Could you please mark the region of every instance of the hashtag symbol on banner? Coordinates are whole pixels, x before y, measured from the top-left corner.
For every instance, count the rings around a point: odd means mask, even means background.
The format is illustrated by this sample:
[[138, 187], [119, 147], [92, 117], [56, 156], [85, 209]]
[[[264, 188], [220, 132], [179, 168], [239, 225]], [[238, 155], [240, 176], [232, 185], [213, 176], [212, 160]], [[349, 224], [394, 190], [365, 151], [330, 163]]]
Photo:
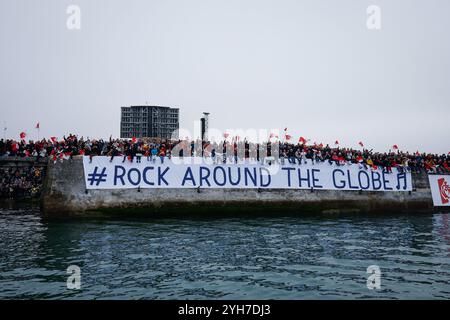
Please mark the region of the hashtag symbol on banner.
[[88, 174], [88, 179], [87, 179], [90, 183], [90, 185], [93, 185], [95, 182], [97, 186], [101, 183], [99, 182], [106, 182], [106, 180], [107, 174], [105, 173], [106, 169], [106, 167], [105, 166], [101, 172], [102, 173], [98, 173], [98, 167], [95, 167], [94, 172], [90, 174]]

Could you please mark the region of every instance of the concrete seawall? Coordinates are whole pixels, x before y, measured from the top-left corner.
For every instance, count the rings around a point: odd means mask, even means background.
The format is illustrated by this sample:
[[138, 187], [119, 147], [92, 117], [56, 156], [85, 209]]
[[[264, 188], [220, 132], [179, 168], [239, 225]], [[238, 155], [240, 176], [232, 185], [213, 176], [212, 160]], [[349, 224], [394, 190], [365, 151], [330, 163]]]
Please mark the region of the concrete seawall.
[[140, 213], [144, 214], [165, 213], [205, 212], [212, 213], [222, 211], [254, 211], [259, 212], [279, 210], [281, 212], [290, 211], [301, 212], [379, 212], [434, 212], [427, 174], [413, 174], [413, 192], [381, 192], [351, 191], [307, 190], [277, 189], [142, 189], [104, 190], [86, 190], [85, 185], [82, 158], [76, 157], [61, 163], [49, 162], [44, 187], [44, 191], [41, 202], [44, 214], [48, 216], [87, 216], [120, 213]]

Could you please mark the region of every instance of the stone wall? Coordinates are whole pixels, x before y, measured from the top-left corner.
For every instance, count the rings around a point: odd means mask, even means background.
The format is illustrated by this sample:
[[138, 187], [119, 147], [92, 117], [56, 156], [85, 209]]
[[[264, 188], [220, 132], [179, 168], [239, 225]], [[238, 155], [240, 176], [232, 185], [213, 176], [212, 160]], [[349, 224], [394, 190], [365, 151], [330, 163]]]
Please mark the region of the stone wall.
[[341, 212], [433, 212], [433, 207], [427, 174], [413, 175], [413, 182], [414, 192], [384, 192], [309, 190], [275, 189], [134, 189], [108, 190], [86, 190], [85, 186], [83, 166], [81, 156], [59, 163], [49, 162], [42, 200], [43, 213], [49, 216], [110, 215], [118, 213], [127, 214], [133, 213], [150, 215], [161, 213], [174, 213], [181, 214], [189, 212], [210, 214], [217, 212], [229, 211], [240, 212], [254, 211], [258, 212], [275, 211], [283, 212], [290, 211], [301, 213], [306, 212], [324, 212], [328, 213]]

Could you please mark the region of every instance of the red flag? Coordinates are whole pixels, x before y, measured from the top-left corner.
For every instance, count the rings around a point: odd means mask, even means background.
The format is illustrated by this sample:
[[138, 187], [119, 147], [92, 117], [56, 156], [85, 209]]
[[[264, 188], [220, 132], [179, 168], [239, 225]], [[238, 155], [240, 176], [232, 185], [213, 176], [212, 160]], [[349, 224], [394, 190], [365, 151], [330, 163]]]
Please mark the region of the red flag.
[[419, 156], [420, 154], [418, 150], [416, 152], [416, 156]]
[[288, 130], [287, 126], [284, 130], [286, 132]]
[[285, 137], [286, 140], [290, 140], [291, 139], [291, 135], [286, 134]]
[[364, 147], [364, 145], [362, 141], [361, 140], [358, 144], [362, 147]]
[[137, 138], [136, 137], [132, 137], [132, 140], [131, 140], [133, 144], [137, 142]]
[[304, 144], [306, 144], [307, 140], [303, 137], [300, 137], [299, 139], [299, 143]]
[[50, 138], [52, 142], [53, 143], [55, 143], [53, 144], [57, 143], [57, 137], [52, 137]]
[[38, 122], [35, 127], [37, 129], [41, 128], [40, 127], [40, 123]]
[[80, 155], [84, 155], [85, 153], [84, 149], [80, 149], [79, 152]]
[[26, 133], [25, 132], [21, 132], [20, 135], [20, 139], [23, 139], [21, 140], [25, 139], [26, 135]]
[[323, 143], [320, 143], [319, 146], [321, 148], [323, 148], [324, 144], [323, 146]]
[[394, 144], [392, 148], [395, 150], [398, 150], [398, 146], [395, 144], [395, 146]]
[[335, 142], [335, 145], [339, 145], [339, 141], [337, 139]]

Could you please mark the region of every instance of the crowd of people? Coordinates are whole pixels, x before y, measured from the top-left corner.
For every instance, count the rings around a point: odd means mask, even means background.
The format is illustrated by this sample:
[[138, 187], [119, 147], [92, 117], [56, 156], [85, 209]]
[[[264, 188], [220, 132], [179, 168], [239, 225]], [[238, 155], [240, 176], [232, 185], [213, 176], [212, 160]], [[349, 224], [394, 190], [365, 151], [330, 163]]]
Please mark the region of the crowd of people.
[[398, 150], [382, 153], [362, 148], [360, 150], [335, 146], [300, 143], [296, 144], [285, 142], [268, 142], [260, 144], [234, 138], [229, 140], [226, 139], [220, 143], [203, 141], [152, 139], [148, 138], [138, 139], [85, 139], [71, 134], [59, 140], [54, 137], [38, 141], [12, 140], [0, 140], [0, 157], [20, 157], [49, 158], [55, 161], [63, 161], [77, 155], [85, 155], [91, 158], [102, 155], [110, 157], [111, 161], [116, 157], [121, 157], [122, 161], [135, 161], [139, 162], [143, 159], [155, 162], [158, 158], [162, 162], [167, 158], [174, 157], [199, 156], [212, 158], [215, 163], [228, 163], [248, 160], [263, 163], [274, 158], [281, 162], [301, 165], [307, 162], [326, 162], [337, 165], [356, 164], [367, 169], [374, 169], [381, 168], [387, 172], [391, 172], [395, 169], [401, 172], [404, 171], [416, 173], [422, 172], [433, 173], [450, 173], [450, 154], [434, 154], [402, 152]]
[[43, 178], [46, 170], [42, 167], [32, 166], [22, 166], [16, 167], [4, 166], [0, 166], [0, 198], [20, 198], [37, 197], [40, 195], [43, 182]]

